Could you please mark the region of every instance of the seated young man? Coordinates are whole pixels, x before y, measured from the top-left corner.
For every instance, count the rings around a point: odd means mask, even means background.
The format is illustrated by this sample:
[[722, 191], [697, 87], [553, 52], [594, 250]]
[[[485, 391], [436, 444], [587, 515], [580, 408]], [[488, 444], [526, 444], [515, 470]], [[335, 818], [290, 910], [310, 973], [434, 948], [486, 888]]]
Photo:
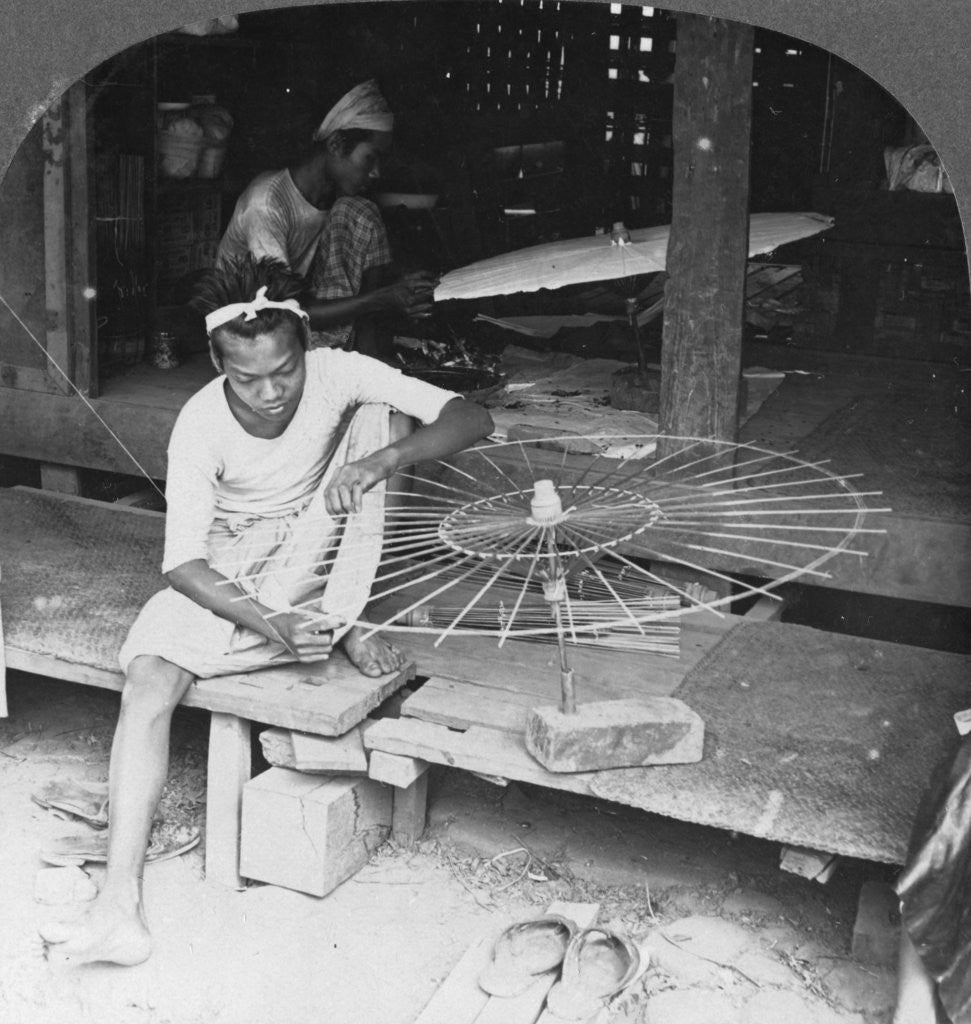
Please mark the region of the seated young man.
[[313, 331], [313, 345], [348, 347], [389, 360], [391, 342], [380, 321], [383, 314], [420, 314], [428, 311], [435, 280], [426, 273], [413, 273], [397, 279], [391, 249], [379, 209], [365, 194], [379, 177], [381, 160], [392, 146], [393, 116], [373, 79], [355, 86], [333, 106], [314, 133], [311, 148], [286, 169], [259, 174], [241, 195], [220, 244], [216, 266], [224, 266], [248, 254], [280, 260], [305, 279], [304, 303]]
[[[293, 296], [301, 289], [301, 280], [277, 263], [251, 260], [214, 274], [202, 288], [198, 304], [206, 316], [213, 361], [222, 374], [189, 399], [179, 415], [168, 446], [167, 507], [163, 572], [170, 586], [146, 602], [119, 654], [126, 677], [109, 770], [110, 825], [106, 879], [98, 898], [79, 921], [42, 928], [48, 951], [78, 961], [142, 962], [152, 948], [141, 899], [141, 879], [152, 820], [166, 778], [171, 714], [195, 678], [252, 670], [285, 661], [311, 662], [329, 657], [338, 636], [348, 657], [363, 673], [374, 676], [401, 666], [401, 655], [377, 636], [366, 638], [351, 624], [361, 611], [380, 552], [381, 532], [365, 528], [355, 540], [355, 524], [378, 506], [384, 482], [406, 466], [458, 452], [491, 431], [491, 417], [483, 408], [360, 354], [325, 348], [308, 350], [308, 318]], [[389, 423], [392, 408], [425, 424], [393, 439]], [[334, 595], [320, 566], [330, 566], [344, 579]], [[352, 543], [351, 566], [339, 573], [342, 544]]]

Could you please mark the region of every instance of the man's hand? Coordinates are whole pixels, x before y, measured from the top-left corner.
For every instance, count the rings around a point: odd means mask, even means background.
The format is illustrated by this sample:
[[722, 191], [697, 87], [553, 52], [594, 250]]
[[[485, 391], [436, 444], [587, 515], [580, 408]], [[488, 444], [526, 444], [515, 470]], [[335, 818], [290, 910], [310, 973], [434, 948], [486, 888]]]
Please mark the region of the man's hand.
[[344, 620], [337, 616], [317, 614], [299, 610], [275, 616], [266, 620], [289, 652], [301, 662], [313, 662], [327, 660], [333, 648], [333, 630], [344, 624]]
[[360, 460], [344, 465], [337, 470], [325, 491], [325, 503], [328, 513], [333, 516], [353, 512], [361, 512], [363, 495], [376, 484], [390, 477], [399, 468], [394, 453], [390, 448], [385, 448]]
[[385, 291], [390, 309], [401, 312], [410, 317], [419, 316], [432, 312], [433, 292], [439, 281], [438, 277], [427, 272], [416, 272], [404, 275], [401, 279], [386, 287]]

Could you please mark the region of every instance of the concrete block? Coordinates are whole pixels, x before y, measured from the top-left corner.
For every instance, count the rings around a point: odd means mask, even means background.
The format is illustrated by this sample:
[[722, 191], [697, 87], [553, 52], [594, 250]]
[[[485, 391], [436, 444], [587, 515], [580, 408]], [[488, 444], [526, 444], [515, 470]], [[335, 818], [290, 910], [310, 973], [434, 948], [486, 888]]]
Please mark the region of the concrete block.
[[888, 966], [896, 963], [900, 926], [899, 899], [891, 886], [883, 882], [867, 881], [861, 887], [851, 946], [853, 957], [864, 963]]
[[704, 721], [682, 701], [675, 698], [646, 696], [642, 698], [621, 699], [580, 704], [575, 714], [566, 714], [556, 707], [543, 707], [531, 710], [527, 718], [525, 740], [528, 751], [550, 772], [574, 772], [656, 764], [693, 763], [701, 760], [703, 751]]
[[274, 767], [249, 781], [243, 789], [240, 875], [318, 896], [325, 895], [364, 866], [375, 849], [388, 837], [392, 818], [392, 788], [368, 778], [311, 775]]

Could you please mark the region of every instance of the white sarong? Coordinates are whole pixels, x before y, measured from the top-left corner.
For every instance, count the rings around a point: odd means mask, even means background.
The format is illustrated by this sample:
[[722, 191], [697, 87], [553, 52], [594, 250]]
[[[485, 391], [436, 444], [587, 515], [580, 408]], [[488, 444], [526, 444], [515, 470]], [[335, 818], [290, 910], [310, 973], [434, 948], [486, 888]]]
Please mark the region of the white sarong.
[[[357, 409], [314, 494], [304, 507], [280, 516], [236, 516], [214, 519], [208, 538], [209, 564], [259, 602], [279, 612], [297, 608], [341, 617], [347, 625], [335, 631], [336, 641], [361, 617], [380, 558], [383, 540], [385, 484], [381, 482], [364, 495], [361, 512], [333, 519], [326, 511], [323, 494], [337, 469], [389, 444], [391, 407], [370, 403]], [[169, 587], [154, 595], [141, 610], [118, 654], [124, 672], [135, 657], [155, 654], [202, 678], [244, 672], [296, 660], [281, 642], [267, 640], [262, 634], [224, 619]]]

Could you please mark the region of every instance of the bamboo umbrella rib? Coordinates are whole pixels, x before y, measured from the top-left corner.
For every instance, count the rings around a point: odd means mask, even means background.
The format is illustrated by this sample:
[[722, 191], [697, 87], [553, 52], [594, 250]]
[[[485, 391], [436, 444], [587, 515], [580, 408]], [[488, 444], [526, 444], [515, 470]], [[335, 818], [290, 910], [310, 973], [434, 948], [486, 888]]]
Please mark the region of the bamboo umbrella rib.
[[[824, 481], [807, 479], [800, 481], [790, 481], [784, 485], [776, 484], [768, 484], [752, 486], [739, 490], [732, 488], [708, 491], [702, 493], [694, 492], [684, 495], [680, 500], [715, 504], [711, 498], [734, 494], [750, 495], [757, 492], [787, 490], [804, 486], [819, 485]], [[851, 497], [846, 492], [834, 491], [828, 491], [823, 494], [805, 496], [807, 500], [818, 500], [823, 497], [844, 498]], [[666, 507], [669, 502], [678, 501], [678, 498], [651, 498], [661, 507]], [[766, 499], [759, 496], [752, 501], [767, 500], [799, 500], [802, 495], [790, 495], [784, 498], [778, 498]], [[860, 495], [879, 495], [883, 492], [851, 492]]]
[[[826, 479], [841, 482], [862, 477], [863, 473], [839, 474], [834, 474], [822, 468], [832, 460], [826, 459], [815, 462], [807, 462], [799, 460], [792, 460], [790, 464], [774, 469], [765, 470], [757, 473], [735, 475], [723, 481], [710, 481], [700, 486], [708, 488], [716, 486], [742, 483], [748, 480], [780, 475], [784, 473], [813, 469], [822, 470], [822, 476], [813, 478], [809, 477], [806, 482], [822, 482]], [[737, 464], [735, 469], [743, 468], [744, 464]], [[783, 485], [792, 486], [792, 482]]]
[[[702, 604], [684, 590], [665, 580], [629, 559], [614, 548], [603, 548], [605, 556], [616, 560], [646, 576], [656, 583], [663, 585], [671, 589], [682, 598], [696, 605]], [[658, 558], [659, 553], [648, 549], [648, 553]], [[728, 580], [728, 576], [722, 578]]]
[[497, 565], [493, 574], [467, 603], [462, 610], [452, 621], [436, 641], [434, 646], [439, 646], [447, 636], [451, 634], [462, 618], [492, 586], [522, 550], [528, 544], [532, 534], [536, 533], [535, 528], [527, 534], [514, 553], [501, 565]]
[[520, 485], [496, 463], [492, 459], [485, 455], [482, 449], [476, 449], [477, 453], [505, 479], [513, 486], [519, 494], [526, 495], [525, 489]]
[[[708, 512], [703, 510], [697, 511], [690, 509], [685, 510], [690, 515], [696, 518], [703, 517], [712, 519], [722, 517], [747, 515], [754, 516], [768, 516], [797, 515], [803, 516], [820, 515], [859, 516], [861, 512], [876, 513], [882, 513], [892, 511], [887, 508], [866, 508], [862, 509], [843, 507], [844, 508], [758, 509], [727, 509]], [[846, 530], [852, 533], [857, 532], [857, 528], [848, 526]], [[666, 514], [659, 521], [667, 520]]]
[[[771, 497], [746, 498], [724, 501], [711, 501], [704, 507], [717, 508], [744, 505], [767, 504], [779, 504], [795, 501], [817, 501], [845, 497], [837, 492], [814, 495], [783, 495]], [[877, 491], [868, 492], [854, 492], [855, 497], [881, 496], [883, 492]], [[784, 514], [796, 514], [805, 510], [795, 509], [783, 509]], [[678, 511], [677, 507], [672, 510], [665, 506], [665, 512]], [[845, 508], [828, 510], [831, 511], [846, 511]], [[687, 511], [692, 511], [692, 506], [687, 506]], [[860, 509], [853, 509], [855, 514]], [[872, 509], [866, 509], [866, 511], [877, 511]]]
[[601, 571], [598, 566], [594, 563], [585, 555], [581, 553], [580, 557], [593, 571], [610, 593], [620, 607], [630, 618], [632, 623], [643, 633], [643, 629], [633, 614], [624, 600], [616, 591]]
[[[353, 560], [352, 555], [348, 554], [348, 547], [367, 545], [367, 541], [363, 539], [357, 542], [349, 542], [343, 545], [339, 540], [333, 544], [317, 550], [321, 552], [332, 552], [328, 556], [302, 563], [301, 568], [307, 569], [324, 567], [333, 564], [342, 550], [349, 559]], [[218, 581], [217, 585], [221, 586], [227, 583], [240, 582], [269, 578], [293, 571], [295, 567], [284, 565], [248, 574], [240, 574], [224, 581]], [[439, 538], [438, 530], [408, 538], [406, 542], [395, 545], [385, 545], [384, 552], [406, 549], [410, 545], [424, 539], [430, 540]], [[295, 548], [284, 553], [268, 556], [263, 562], [293, 558]], [[220, 568], [238, 564], [248, 564], [248, 561], [239, 563], [219, 563]], [[365, 546], [364, 552], [360, 557], [370, 557]]]
[[[689, 561], [679, 556], [678, 561], [686, 567], [733, 585], [738, 581], [718, 570]], [[716, 611], [718, 605], [728, 603], [732, 598], [725, 598], [712, 603], [699, 601], [686, 592], [665, 581], [660, 581], [665, 583], [690, 602], [697, 607], [708, 607]], [[624, 562], [636, 568], [638, 566], [614, 548], [609, 548], [604, 550], [607, 556]], [[645, 555], [663, 560], [670, 560], [670, 553], [666, 554], [655, 548], [644, 546], [643, 551]], [[781, 599], [765, 587], [750, 585], [749, 592], [771, 597], [776, 600]]]
[[[848, 528], [844, 526], [804, 525], [784, 523], [748, 522], [723, 522], [719, 524], [723, 528], [742, 528], [772, 530], [783, 530], [797, 532], [810, 532], [814, 533], [829, 532], [845, 534]], [[651, 528], [665, 526], [692, 526], [705, 527], [705, 523], [696, 523], [689, 520], [676, 520], [665, 517], [653, 524]], [[886, 529], [859, 527], [852, 530], [852, 534], [886, 535]], [[764, 538], [771, 542], [772, 538]]]
[[[759, 555], [745, 554], [744, 558], [764, 565], [789, 571], [813, 575], [825, 579], [831, 578], [831, 574], [809, 567], [794, 566], [788, 563], [780, 562]], [[667, 542], [673, 546], [711, 554], [739, 558], [738, 554], [732, 551], [709, 546], [688, 543], [671, 539]], [[709, 568], [706, 572], [713, 572]]]
[[[690, 478], [692, 484], [696, 486], [698, 481], [706, 477], [720, 474], [726, 474], [726, 480], [721, 482], [727, 483], [734, 479], [738, 469], [779, 458], [789, 458], [795, 454], [795, 449], [782, 452], [763, 452], [754, 458], [738, 462], [734, 461], [730, 466], [721, 466], [698, 473]], [[700, 486], [718, 485], [719, 481], [710, 481], [706, 484], [701, 484]]]
[[[404, 618], [414, 609], [430, 602], [433, 598], [458, 584], [470, 576], [482, 565], [476, 560], [476, 564], [468, 571], [454, 579], [448, 581], [430, 593], [423, 596], [405, 608], [397, 612], [381, 624], [371, 627], [364, 637], [366, 639], [383, 628], [392, 624], [397, 620]], [[437, 573], [431, 573], [423, 577], [416, 583], [436, 577]], [[387, 592], [384, 596], [404, 588], [398, 587]], [[466, 560], [472, 560], [473, 556], [467, 555]]]
[[502, 647], [510, 633], [517, 612], [527, 591], [530, 582], [538, 564], [538, 560], [532, 560], [529, 565], [528, 571], [513, 608], [513, 611], [507, 625], [500, 634], [499, 643], [499, 647]]
[[[762, 543], [832, 553], [834, 549], [830, 545], [814, 544], [781, 538], [763, 537], [755, 537], [746, 535], [712, 532], [703, 529], [695, 531], [707, 537]], [[657, 524], [657, 530], [675, 532], [680, 534], [693, 531], [683, 529], [679, 524], [668, 524]], [[844, 553], [865, 557], [867, 552], [859, 550], [843, 548]], [[737, 524], [728, 524], [732, 526]]]

